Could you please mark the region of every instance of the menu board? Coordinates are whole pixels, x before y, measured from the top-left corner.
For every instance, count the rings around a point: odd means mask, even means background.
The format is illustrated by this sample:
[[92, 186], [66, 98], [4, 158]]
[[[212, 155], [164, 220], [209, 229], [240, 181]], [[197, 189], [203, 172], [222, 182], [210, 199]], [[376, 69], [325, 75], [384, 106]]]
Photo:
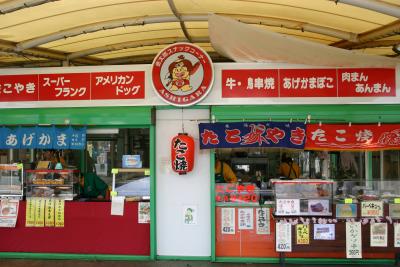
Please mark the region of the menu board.
[[275, 214], [278, 215], [300, 215], [300, 200], [298, 199], [276, 199], [276, 209]]
[[349, 258], [362, 258], [362, 245], [361, 222], [346, 222], [346, 257]]
[[279, 252], [291, 252], [292, 250], [292, 237], [291, 224], [287, 223], [281, 223], [277, 222], [276, 225], [276, 251]]

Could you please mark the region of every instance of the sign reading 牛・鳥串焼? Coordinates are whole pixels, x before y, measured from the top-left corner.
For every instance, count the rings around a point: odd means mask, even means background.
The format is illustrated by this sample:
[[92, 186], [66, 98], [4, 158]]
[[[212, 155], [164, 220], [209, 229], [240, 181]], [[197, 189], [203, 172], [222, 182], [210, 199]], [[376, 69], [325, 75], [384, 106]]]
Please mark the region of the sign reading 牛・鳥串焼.
[[247, 147], [282, 147], [300, 149], [304, 148], [306, 134], [305, 125], [304, 123], [294, 122], [290, 123], [284, 122], [237, 122], [233, 123], [199, 123], [200, 145], [200, 149], [224, 148]]
[[212, 62], [208, 54], [199, 47], [189, 43], [177, 43], [166, 47], [157, 55], [152, 64], [152, 80], [154, 89], [164, 102], [177, 106], [190, 106], [202, 100], [209, 92], [212, 86], [214, 77], [213, 66]]
[[390, 149], [396, 149], [400, 148], [400, 124], [384, 124], [380, 125], [376, 124], [321, 124], [323, 125], [315, 124], [307, 124], [307, 139], [305, 147], [307, 149], [319, 149], [342, 150], [357, 150]]
[[395, 69], [389, 68], [341, 68], [336, 69], [224, 69], [221, 73], [222, 98], [261, 98], [291, 97], [297, 98], [302, 97], [387, 97], [396, 96], [396, 80]]

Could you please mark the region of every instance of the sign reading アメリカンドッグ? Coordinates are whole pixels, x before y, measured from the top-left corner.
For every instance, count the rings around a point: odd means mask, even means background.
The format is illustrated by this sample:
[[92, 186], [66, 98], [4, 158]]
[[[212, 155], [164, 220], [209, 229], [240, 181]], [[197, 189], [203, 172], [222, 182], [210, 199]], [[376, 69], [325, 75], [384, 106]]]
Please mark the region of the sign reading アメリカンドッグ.
[[152, 80], [154, 89], [164, 102], [177, 106], [190, 106], [202, 100], [208, 93], [212, 86], [214, 74], [212, 62], [207, 53], [197, 46], [189, 43], [176, 43], [165, 48], [157, 55], [153, 62], [152, 69]]

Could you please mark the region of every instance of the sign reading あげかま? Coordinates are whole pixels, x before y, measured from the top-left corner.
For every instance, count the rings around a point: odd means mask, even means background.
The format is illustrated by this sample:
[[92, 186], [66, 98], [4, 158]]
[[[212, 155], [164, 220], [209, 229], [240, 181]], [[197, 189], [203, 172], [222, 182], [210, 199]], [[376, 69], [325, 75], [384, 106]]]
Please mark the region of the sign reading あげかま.
[[152, 80], [154, 89], [159, 96], [166, 102], [172, 105], [179, 106], [190, 106], [202, 100], [209, 92], [212, 86], [214, 77], [212, 61], [205, 51], [195, 45], [188, 43], [177, 43], [166, 47], [157, 55], [152, 64]]

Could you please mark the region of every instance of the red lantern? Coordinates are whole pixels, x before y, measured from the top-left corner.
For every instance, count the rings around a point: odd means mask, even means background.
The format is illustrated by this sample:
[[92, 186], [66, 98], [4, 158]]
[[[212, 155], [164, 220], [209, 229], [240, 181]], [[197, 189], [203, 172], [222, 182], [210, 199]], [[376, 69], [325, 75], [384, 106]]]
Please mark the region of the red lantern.
[[194, 164], [194, 152], [195, 148], [194, 143], [194, 139], [186, 133], [179, 133], [177, 136], [173, 137], [171, 144], [171, 159], [172, 169], [176, 172], [180, 174], [185, 174], [188, 172], [192, 171]]

